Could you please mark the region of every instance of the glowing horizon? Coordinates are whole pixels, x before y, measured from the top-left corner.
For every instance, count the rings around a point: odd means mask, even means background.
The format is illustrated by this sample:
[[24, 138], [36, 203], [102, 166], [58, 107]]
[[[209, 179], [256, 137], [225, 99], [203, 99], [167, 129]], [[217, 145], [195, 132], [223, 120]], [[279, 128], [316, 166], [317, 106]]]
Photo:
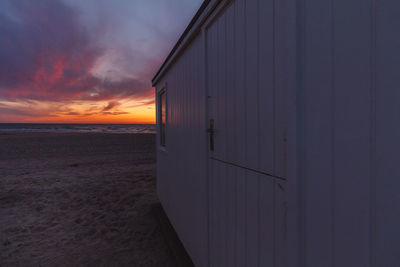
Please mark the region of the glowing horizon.
[[0, 86], [0, 123], [136, 123], [155, 124], [154, 90], [149, 82], [202, 0], [173, 0], [168, 3], [162, 0], [149, 2], [144, 0], [129, 2], [123, 1], [89, 0], [84, 2], [75, 0], [39, 0], [34, 2], [22, 0], [5, 0], [0, 3]]
[[4, 115], [0, 114], [0, 122], [5, 123], [111, 123], [154, 124], [154, 103], [139, 103], [135, 100], [125, 100], [118, 102], [97, 101], [96, 103], [80, 101], [75, 101], [66, 103], [58, 102], [33, 101], [25, 102], [11, 102], [7, 103], [0, 101], [0, 105], [6, 105], [20, 111], [25, 114], [29, 112], [31, 106], [35, 106], [35, 113], [30, 115]]

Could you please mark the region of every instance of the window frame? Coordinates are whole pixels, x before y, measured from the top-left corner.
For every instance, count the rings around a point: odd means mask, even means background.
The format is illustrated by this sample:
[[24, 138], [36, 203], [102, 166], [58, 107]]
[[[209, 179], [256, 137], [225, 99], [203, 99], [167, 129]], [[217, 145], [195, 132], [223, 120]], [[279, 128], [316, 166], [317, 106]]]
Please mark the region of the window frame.
[[[167, 130], [168, 118], [167, 113], [168, 115], [167, 106], [168, 108], [167, 99], [167, 93], [166, 86], [159, 91], [157, 95], [158, 101], [158, 108], [157, 106], [158, 114], [158, 119], [159, 137], [158, 141], [159, 145], [160, 148], [164, 150], [166, 149], [166, 135]], [[165, 117], [165, 121], [163, 124], [163, 111], [164, 109]], [[164, 98], [164, 104], [165, 106], [163, 110], [163, 99], [161, 98]]]

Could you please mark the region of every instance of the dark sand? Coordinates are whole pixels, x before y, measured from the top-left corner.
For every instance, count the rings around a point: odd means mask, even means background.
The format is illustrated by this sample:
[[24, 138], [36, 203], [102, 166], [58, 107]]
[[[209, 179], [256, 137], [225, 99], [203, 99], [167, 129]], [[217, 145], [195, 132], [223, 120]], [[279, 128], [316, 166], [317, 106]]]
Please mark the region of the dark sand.
[[155, 190], [155, 136], [150, 134], [137, 135], [117, 134], [65, 134], [28, 133], [24, 134], [0, 134], [0, 266], [171, 266], [175, 265], [160, 231], [159, 225], [150, 210], [150, 206], [157, 201]]

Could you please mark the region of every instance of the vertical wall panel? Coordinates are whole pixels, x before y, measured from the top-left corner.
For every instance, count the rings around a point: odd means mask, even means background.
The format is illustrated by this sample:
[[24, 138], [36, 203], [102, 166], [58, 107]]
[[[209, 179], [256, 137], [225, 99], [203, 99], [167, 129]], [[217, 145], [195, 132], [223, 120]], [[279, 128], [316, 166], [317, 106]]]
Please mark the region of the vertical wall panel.
[[226, 12], [226, 43], [225, 47], [226, 53], [226, 129], [234, 129], [227, 132], [227, 160], [230, 162], [235, 162], [236, 158], [236, 148], [237, 144], [236, 139], [237, 134], [235, 128], [236, 117], [237, 107], [235, 101], [235, 97], [236, 93], [235, 88], [235, 63], [236, 59], [235, 52], [235, 26], [234, 22], [235, 16], [235, 10], [232, 5]]
[[236, 209], [237, 211], [236, 200], [237, 196], [236, 193], [236, 182], [235, 167], [231, 166], [227, 166], [228, 171], [227, 176], [228, 181], [226, 185], [227, 187], [227, 192], [226, 201], [227, 205], [226, 228], [226, 232], [227, 236], [226, 241], [226, 266], [235, 266], [236, 261], [235, 260], [236, 255], [235, 251], [236, 233], [236, 229], [237, 227], [235, 222], [236, 220]]
[[219, 150], [217, 149], [218, 157], [222, 159], [227, 159], [227, 139], [228, 135], [227, 124], [227, 118], [226, 114], [227, 108], [226, 101], [227, 103], [227, 90], [226, 86], [227, 76], [227, 58], [226, 53], [227, 53], [226, 30], [226, 14], [219, 17], [217, 22], [218, 26], [218, 39], [217, 43], [218, 49], [218, 70], [216, 74], [219, 79], [219, 85], [216, 91], [218, 95], [218, 114], [216, 114], [218, 117], [217, 126], [219, 130], [218, 130], [217, 134], [220, 141], [218, 142]]
[[234, 92], [235, 96], [235, 103], [236, 111], [235, 115], [236, 119], [236, 125], [235, 129], [236, 135], [236, 164], [243, 164], [246, 159], [246, 99], [245, 95], [246, 93], [243, 89], [245, 86], [245, 38], [242, 37], [245, 36], [245, 0], [236, 0], [234, 3], [235, 19], [234, 23], [235, 33], [234, 39], [235, 51], [235, 70], [233, 78], [235, 82]]
[[223, 47], [220, 42], [221, 38], [219, 32], [220, 22], [220, 18], [218, 18], [213, 28], [214, 36], [214, 45], [213, 49], [215, 49], [213, 58], [210, 58], [208, 65], [215, 64], [215, 73], [208, 72], [212, 76], [214, 81], [212, 82], [215, 84], [209, 85], [213, 88], [209, 90], [214, 93], [210, 94], [213, 99], [213, 105], [212, 118], [214, 118], [215, 126], [215, 146], [214, 155], [219, 158], [222, 158], [222, 155], [224, 155], [224, 142], [218, 141], [223, 139], [224, 133], [224, 129], [222, 125], [222, 114], [221, 110], [223, 105], [219, 105], [222, 98], [222, 94], [221, 90], [217, 90], [222, 86], [222, 76], [224, 78], [225, 70], [221, 69], [222, 64], [220, 52], [221, 54]]
[[221, 203], [220, 218], [221, 230], [220, 228], [221, 240], [221, 247], [222, 253], [220, 254], [221, 260], [221, 264], [218, 266], [227, 266], [227, 256], [228, 258], [227, 251], [228, 229], [227, 225], [231, 222], [228, 219], [228, 213], [229, 207], [232, 203], [227, 202], [229, 184], [233, 184], [233, 180], [228, 176], [228, 166], [221, 166], [222, 170], [223, 170], [220, 175], [219, 179], [221, 180], [221, 187], [219, 192], [221, 199], [220, 198]]
[[286, 181], [279, 180], [275, 180], [273, 185], [274, 187], [274, 231], [274, 266], [288, 266], [288, 262], [287, 243], [287, 224], [288, 226], [287, 217], [288, 210], [287, 203], [287, 190]]
[[219, 170], [217, 176], [213, 177], [216, 185], [215, 188], [215, 201], [214, 205], [216, 212], [215, 220], [212, 224], [216, 226], [216, 239], [215, 248], [217, 253], [216, 257], [215, 266], [224, 266], [223, 261], [224, 263], [224, 246], [226, 237], [224, 233], [225, 226], [224, 215], [224, 204], [223, 200], [225, 196], [224, 193], [225, 190], [223, 182], [225, 176], [224, 169], [225, 171], [225, 166], [215, 163], [216, 168]]
[[[211, 28], [206, 30], [205, 36], [206, 40], [206, 61], [207, 69], [205, 70], [207, 74], [206, 76], [206, 80], [207, 86], [206, 85], [207, 95], [207, 107], [208, 111], [206, 112], [211, 116], [214, 112], [215, 109], [216, 111], [215, 102], [215, 96], [211, 95], [214, 90], [215, 84], [215, 77], [214, 73], [216, 72], [215, 64], [210, 64], [215, 56], [216, 56], [215, 43], [215, 37], [213, 32], [215, 32], [215, 28]], [[207, 122], [208, 127], [209, 126], [209, 122]]]
[[274, 0], [264, 0], [259, 1], [258, 16], [259, 55], [258, 78], [259, 93], [258, 102], [259, 126], [259, 157], [258, 157], [260, 169], [261, 170], [267, 173], [274, 174], [274, 130], [275, 121], [274, 112], [275, 107], [274, 102], [274, 83], [275, 85], [274, 57]]
[[370, 228], [371, 224], [370, 209], [370, 179], [371, 163], [370, 159], [371, 141], [371, 121], [372, 117], [371, 108], [371, 77], [372, 71], [371, 60], [372, 30], [371, 1], [357, 0], [350, 1], [342, 0], [335, 0], [334, 7], [335, 20], [334, 25], [334, 83], [335, 87], [334, 96], [335, 105], [334, 110], [334, 138], [335, 185], [333, 189], [335, 196], [334, 210], [335, 262], [338, 266], [348, 265], [353, 266], [370, 266]]
[[305, 9], [306, 18], [304, 35], [306, 48], [305, 69], [300, 71], [304, 71], [304, 88], [306, 96], [305, 104], [305, 171], [305, 192], [302, 192], [306, 198], [305, 207], [306, 228], [304, 230], [306, 234], [305, 247], [306, 266], [333, 266], [333, 216], [332, 212], [333, 198], [332, 185], [334, 172], [333, 165], [332, 106], [332, 30], [332, 17], [331, 2], [326, 0], [308, 0]]
[[259, 231], [259, 224], [258, 226], [259, 218], [258, 202], [259, 200], [258, 192], [259, 182], [259, 176], [257, 173], [250, 171], [246, 171], [246, 183], [247, 181], [246, 190], [246, 196], [247, 194], [246, 203], [246, 259], [246, 266], [258, 266], [258, 253], [259, 249], [258, 245]]
[[274, 156], [274, 175], [281, 177], [287, 178], [287, 154], [288, 116], [290, 107], [287, 103], [288, 93], [294, 85], [291, 80], [295, 72], [291, 65], [293, 60], [295, 60], [295, 48], [296, 44], [295, 40], [293, 16], [290, 9], [295, 6], [295, 2], [291, 0], [274, 0], [273, 4], [274, 14], [274, 69]]
[[235, 168], [237, 180], [236, 189], [236, 235], [235, 254], [236, 266], [246, 266], [246, 240], [247, 240], [246, 236], [247, 232], [246, 223], [246, 216], [247, 212], [246, 211], [247, 204], [246, 194], [247, 190], [246, 185], [246, 170], [239, 168]]
[[399, 244], [400, 236], [400, 200], [399, 187], [400, 167], [399, 163], [400, 155], [400, 125], [399, 121], [400, 115], [400, 77], [399, 73], [400, 67], [400, 35], [397, 33], [400, 26], [400, 2], [395, 0], [382, 0], [376, 2], [377, 6], [376, 11], [376, 92], [376, 153], [377, 169], [375, 179], [373, 184], [376, 186], [376, 266], [397, 266], [400, 262], [400, 248]]
[[220, 212], [221, 208], [220, 197], [220, 179], [219, 179], [221, 172], [221, 166], [217, 164], [213, 164], [213, 169], [214, 169], [212, 182], [213, 188], [213, 201], [212, 205], [213, 207], [212, 211], [213, 215], [213, 219], [211, 227], [213, 230], [212, 243], [210, 248], [214, 254], [214, 258], [212, 261], [212, 266], [220, 266], [221, 262], [221, 256], [220, 258], [222, 248], [221, 245], [222, 239], [220, 230], [221, 228]]
[[274, 222], [272, 218], [274, 218], [274, 203], [275, 205], [274, 196], [274, 181], [266, 177], [261, 176], [258, 190], [259, 192], [259, 222], [260, 226], [259, 239], [259, 266], [277, 266], [274, 263], [275, 239]]
[[[215, 27], [207, 30], [206, 36], [206, 40], [207, 68], [207, 81], [208, 99], [207, 97], [209, 111], [208, 109], [208, 114], [213, 114], [217, 110], [216, 103], [216, 96], [211, 97], [211, 92], [215, 91], [216, 81], [216, 76], [212, 74], [216, 72], [216, 64], [209, 64], [216, 55], [217, 50], [215, 45], [216, 41]], [[209, 234], [210, 242], [209, 241], [210, 260], [211, 266], [215, 266], [216, 261], [218, 253], [217, 248], [215, 248], [215, 244], [217, 244], [217, 227], [209, 227], [210, 236]], [[210, 184], [209, 188], [211, 197], [209, 202], [210, 206], [214, 206], [217, 191], [213, 177], [216, 177], [216, 166], [214, 166], [213, 162], [210, 162], [209, 165], [212, 171], [209, 178]], [[210, 215], [210, 226], [216, 221], [217, 215], [217, 208], [213, 209], [209, 209]]]
[[[212, 266], [216, 266], [212, 263], [216, 262], [216, 251], [214, 247], [216, 242], [216, 227], [210, 227], [209, 228], [208, 234], [209, 240], [209, 244], [208, 242], [209, 248], [209, 256], [208, 263]], [[214, 181], [215, 180], [211, 179], [217, 175], [215, 172], [215, 167], [212, 163], [214, 162], [209, 162], [208, 164], [209, 192], [209, 206], [215, 205], [214, 204], [215, 200], [215, 190]], [[209, 226], [211, 226], [214, 221], [215, 221], [216, 213], [215, 209], [212, 209], [208, 208], [209, 212], [209, 220], [208, 222]]]
[[[246, 166], [255, 169], [259, 169], [259, 112], [258, 108], [259, 90], [258, 72], [259, 62], [258, 56], [259, 54], [258, 31], [258, 16], [259, 0], [246, 1], [245, 9], [246, 11], [246, 18], [245, 22], [246, 28], [246, 33], [245, 37], [246, 41], [246, 66], [246, 88], [246, 141]], [[258, 174], [248, 171], [246, 173], [247, 190], [246, 209], [246, 227], [247, 231], [246, 240], [246, 266], [258, 266], [258, 232], [259, 228], [258, 221], [259, 214], [258, 213]]]
[[370, 188], [374, 183], [374, 155], [374, 73], [374, 1], [329, 1], [308, 1], [304, 11], [305, 21], [305, 32], [301, 33], [305, 40], [304, 69], [299, 70], [303, 73], [305, 96], [305, 103], [299, 103], [305, 107], [305, 121], [301, 121], [305, 126], [305, 174], [303, 178], [306, 185], [302, 194], [306, 200], [303, 210], [306, 219], [304, 233], [306, 248], [305, 265], [344, 266], [370, 266], [374, 260], [374, 188]]
[[251, 1], [246, 1], [245, 6], [246, 14], [244, 24], [245, 22], [245, 41], [246, 39], [245, 48], [246, 55], [245, 58], [245, 70], [246, 84], [245, 88], [246, 94], [246, 123], [244, 127], [246, 128], [246, 165], [254, 169], [258, 169], [258, 165], [259, 133], [259, 123], [258, 100], [259, 96], [258, 79], [258, 66], [259, 62], [258, 55], [259, 48], [258, 39], [258, 0], [253, 0]]
[[225, 106], [220, 104], [224, 99], [224, 85], [226, 69], [224, 69], [225, 64], [224, 63], [222, 55], [225, 49], [223, 41], [224, 41], [223, 37], [221, 34], [221, 17], [219, 17], [216, 22], [216, 26], [215, 33], [216, 34], [215, 41], [216, 57], [213, 62], [216, 64], [217, 71], [214, 75], [216, 76], [216, 88], [215, 92], [212, 97], [215, 97], [215, 105], [216, 109], [213, 114], [215, 118], [216, 135], [216, 139], [215, 144], [216, 145], [215, 154], [218, 158], [225, 158], [226, 154], [225, 147], [226, 142], [224, 142], [226, 133], [225, 134], [226, 129], [224, 126], [225, 121], [223, 116], [224, 114], [223, 110]]

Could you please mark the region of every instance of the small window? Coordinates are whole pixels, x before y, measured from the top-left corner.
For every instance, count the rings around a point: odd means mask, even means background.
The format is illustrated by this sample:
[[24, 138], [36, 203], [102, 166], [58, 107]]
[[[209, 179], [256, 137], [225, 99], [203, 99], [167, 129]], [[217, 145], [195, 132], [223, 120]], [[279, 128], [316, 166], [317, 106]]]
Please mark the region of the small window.
[[165, 147], [166, 143], [166, 95], [165, 91], [161, 91], [159, 94], [159, 119], [160, 139], [160, 145]]

